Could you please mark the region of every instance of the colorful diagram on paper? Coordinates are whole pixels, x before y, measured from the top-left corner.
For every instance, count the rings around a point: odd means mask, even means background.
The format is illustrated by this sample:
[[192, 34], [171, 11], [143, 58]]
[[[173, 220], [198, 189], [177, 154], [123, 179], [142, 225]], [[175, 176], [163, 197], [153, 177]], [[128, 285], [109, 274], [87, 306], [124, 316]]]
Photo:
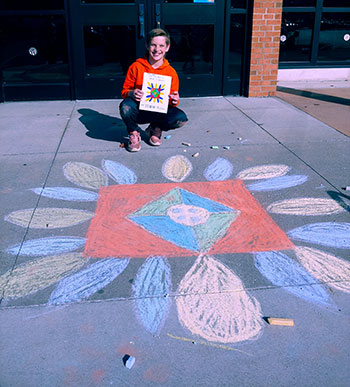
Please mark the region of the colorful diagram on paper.
[[163, 97], [164, 93], [163, 92], [165, 88], [165, 85], [161, 85], [161, 83], [158, 87], [157, 84], [153, 85], [153, 83], [150, 83], [148, 82], [147, 90], [149, 90], [148, 93], [150, 93], [146, 95], [146, 101], [155, 103], [155, 102], [159, 103], [163, 103]]

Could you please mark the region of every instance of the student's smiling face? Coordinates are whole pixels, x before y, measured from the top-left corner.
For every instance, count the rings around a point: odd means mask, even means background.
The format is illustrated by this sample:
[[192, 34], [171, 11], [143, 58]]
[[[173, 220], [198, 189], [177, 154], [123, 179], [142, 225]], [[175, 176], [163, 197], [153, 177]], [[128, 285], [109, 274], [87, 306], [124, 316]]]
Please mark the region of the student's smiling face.
[[148, 49], [149, 59], [151, 63], [152, 64], [163, 60], [166, 53], [167, 52], [169, 51], [170, 45], [167, 45], [165, 36], [157, 36], [152, 39], [150, 45], [146, 48]]

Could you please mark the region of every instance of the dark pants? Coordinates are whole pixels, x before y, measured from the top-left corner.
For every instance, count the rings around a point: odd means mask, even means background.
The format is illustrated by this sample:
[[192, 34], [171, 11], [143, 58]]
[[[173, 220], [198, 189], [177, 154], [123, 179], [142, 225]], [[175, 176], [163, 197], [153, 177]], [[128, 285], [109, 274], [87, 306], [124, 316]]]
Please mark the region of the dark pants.
[[166, 130], [178, 128], [184, 125], [188, 120], [186, 114], [180, 109], [176, 107], [168, 106], [168, 113], [161, 113], [139, 110], [139, 103], [131, 98], [125, 98], [121, 103], [119, 107], [121, 116], [123, 120], [127, 127], [128, 133], [139, 130], [138, 124], [145, 124], [150, 123], [154, 127], [158, 127], [162, 130]]

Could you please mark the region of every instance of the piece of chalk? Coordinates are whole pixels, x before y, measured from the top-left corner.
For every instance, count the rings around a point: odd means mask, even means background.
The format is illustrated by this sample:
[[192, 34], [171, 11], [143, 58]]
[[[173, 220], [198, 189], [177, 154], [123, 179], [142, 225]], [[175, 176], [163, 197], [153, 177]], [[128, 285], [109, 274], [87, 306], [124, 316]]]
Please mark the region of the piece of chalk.
[[217, 146], [212, 146], [209, 148], [214, 149], [219, 149], [219, 147]]
[[240, 137], [238, 137], [237, 140], [241, 141], [243, 139]]
[[131, 369], [135, 363], [135, 359], [136, 361], [135, 357], [131, 356], [128, 356], [130, 357], [126, 360], [125, 365], [126, 368]]
[[350, 191], [350, 186], [347, 186], [342, 188], [345, 189], [343, 190]]
[[198, 157], [199, 156], [199, 152], [197, 152], [193, 154], [192, 157]]
[[294, 326], [294, 321], [293, 319], [281, 318], [277, 318], [269, 317], [268, 319], [267, 317], [267, 322], [271, 325], [275, 325], [290, 326]]
[[228, 150], [230, 149], [230, 146], [223, 146], [223, 149]]
[[183, 145], [187, 146], [191, 146], [191, 144], [187, 142], [182, 142]]
[[168, 135], [163, 138], [167, 139], [170, 139], [171, 137], [171, 135]]

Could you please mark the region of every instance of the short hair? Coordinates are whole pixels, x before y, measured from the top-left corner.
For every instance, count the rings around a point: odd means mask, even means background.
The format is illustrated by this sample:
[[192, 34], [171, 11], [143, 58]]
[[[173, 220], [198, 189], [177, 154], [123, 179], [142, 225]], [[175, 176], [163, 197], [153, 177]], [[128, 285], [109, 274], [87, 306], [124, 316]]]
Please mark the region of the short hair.
[[165, 37], [166, 45], [169, 46], [170, 44], [170, 36], [165, 30], [158, 28], [157, 28], [150, 30], [147, 36], [147, 47], [149, 47], [153, 38], [160, 36], [161, 36]]

